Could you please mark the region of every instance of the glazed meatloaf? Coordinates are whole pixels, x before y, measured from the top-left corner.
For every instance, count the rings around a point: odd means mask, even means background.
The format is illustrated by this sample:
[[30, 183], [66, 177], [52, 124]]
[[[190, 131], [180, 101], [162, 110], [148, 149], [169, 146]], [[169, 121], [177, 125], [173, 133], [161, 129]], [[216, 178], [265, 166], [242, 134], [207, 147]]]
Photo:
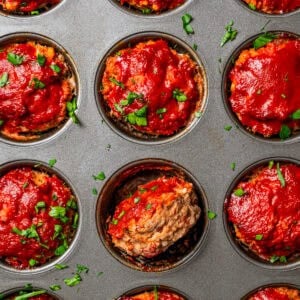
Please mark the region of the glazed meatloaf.
[[38, 14], [40, 10], [46, 10], [58, 4], [61, 0], [29, 0], [25, 1], [21, 0], [0, 0], [0, 7], [2, 7], [2, 10], [9, 13], [18, 14]]
[[226, 208], [228, 219], [233, 228], [234, 234], [237, 240], [262, 259], [274, 263], [285, 263], [293, 260], [299, 258], [300, 250], [300, 166], [293, 164], [281, 164], [271, 161], [269, 166], [261, 167], [255, 170], [237, 185], [226, 204]]
[[17, 269], [28, 269], [43, 265], [51, 259], [62, 255], [67, 249], [72, 240], [76, 230], [78, 222], [77, 202], [69, 187], [59, 178], [55, 175], [50, 175], [42, 171], [29, 167], [14, 168], [0, 178], [0, 257], [1, 261]]
[[196, 223], [200, 215], [200, 208], [197, 203], [197, 197], [192, 184], [177, 177], [158, 177], [160, 178], [139, 186], [136, 192], [130, 197], [122, 201], [118, 204], [112, 217], [108, 228], [108, 232], [112, 239], [113, 244], [118, 248], [132, 256], [140, 256], [148, 258], [152, 258], [165, 251], [173, 244], [187, 233]]
[[115, 122], [120, 123], [129, 130], [134, 130], [155, 136], [161, 135], [166, 136], [172, 135], [189, 124], [194, 117], [195, 111], [199, 109], [203, 96], [203, 79], [198, 67], [188, 54], [182, 54], [171, 48], [165, 40], [150, 40], [146, 42], [142, 42], [132, 47], [121, 50], [107, 59], [105, 71], [102, 80], [102, 85], [101, 92], [109, 112], [107, 113]]
[[261, 11], [265, 13], [272, 14], [281, 14], [291, 12], [299, 8], [300, 8], [300, 0], [242, 0], [247, 3], [251, 9]]
[[248, 299], [249, 300], [300, 300], [300, 294], [299, 290], [285, 287], [268, 287], [257, 292]]
[[56, 51], [53, 47], [45, 46], [33, 41], [23, 43], [15, 43], [4, 46], [0, 52], [0, 115], [1, 125], [0, 130], [2, 134], [10, 139], [18, 141], [27, 141], [36, 139], [42, 136], [42, 134], [57, 128], [67, 120], [67, 102], [72, 99], [75, 85], [71, 72], [62, 55]]
[[[268, 34], [260, 37], [254, 45], [256, 48], [247, 49], [242, 51], [229, 74], [231, 85], [229, 101], [233, 111], [237, 116], [240, 121], [250, 132], [259, 134], [265, 137], [280, 135], [283, 130], [294, 132], [300, 128], [300, 40], [293, 38], [286, 38], [282, 36], [277, 38], [272, 34]], [[265, 41], [266, 39], [273, 40], [262, 47], [258, 48], [260, 43]]]
[[130, 5], [130, 6], [142, 11], [144, 13], [150, 13], [151, 11], [155, 12], [159, 12], [167, 10], [173, 9], [181, 5], [186, 1], [184, 0], [120, 0], [120, 4], [122, 5], [126, 4]]
[[158, 291], [156, 290], [152, 292], [146, 292], [140, 293], [136, 295], [132, 296], [124, 296], [117, 300], [183, 300], [185, 299], [175, 293], [163, 291]]

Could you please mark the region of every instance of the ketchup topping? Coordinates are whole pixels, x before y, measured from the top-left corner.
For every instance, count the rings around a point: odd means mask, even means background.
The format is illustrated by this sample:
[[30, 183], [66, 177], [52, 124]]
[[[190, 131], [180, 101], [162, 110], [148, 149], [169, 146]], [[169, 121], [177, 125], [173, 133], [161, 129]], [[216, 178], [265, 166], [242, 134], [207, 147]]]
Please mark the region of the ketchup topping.
[[46, 6], [52, 6], [57, 4], [62, 0], [29, 0], [25, 1], [21, 0], [0, 0], [0, 6], [2, 6], [4, 10], [11, 11], [20, 12], [24, 12], [26, 13], [31, 12], [37, 10]]
[[[174, 50], [170, 48], [165, 40], [157, 40], [139, 44], [134, 47], [125, 49], [118, 52], [117, 55], [108, 59], [103, 79], [103, 90], [101, 91], [114, 116], [126, 122], [132, 124], [129, 114], [136, 113], [139, 117], [138, 110], [142, 109], [146, 109], [144, 116], [146, 119], [144, 124], [133, 124], [138, 131], [156, 135], [171, 135], [187, 124], [193, 116], [193, 114], [200, 104], [201, 79], [195, 64], [188, 55], [178, 53]], [[138, 95], [134, 101], [125, 105], [122, 104], [124, 99], [128, 99], [131, 93]], [[175, 96], [176, 92], [183, 97], [182, 101], [178, 101]]]
[[32, 169], [27, 167], [13, 169], [0, 178], [0, 258], [8, 264], [17, 269], [24, 269], [43, 264], [53, 257], [61, 255], [67, 249], [77, 224], [72, 224], [77, 206], [71, 191], [62, 180], [54, 175], [50, 175]]
[[[5, 47], [0, 53], [0, 77], [7, 74], [7, 81], [3, 87], [0, 87], [0, 119], [4, 122], [0, 130], [5, 134], [17, 139], [31, 139], [31, 134], [36, 135], [57, 126], [66, 119], [66, 103], [69, 99], [70, 95], [70, 87], [64, 83], [62, 76], [67, 70], [66, 65], [53, 54], [53, 48], [38, 45], [32, 42], [28, 42], [23, 44], [12, 44]], [[37, 47], [42, 51], [46, 51], [50, 53], [48, 57], [41, 55], [45, 60], [41, 66], [38, 61], [38, 54]], [[9, 55], [16, 55], [22, 60], [17, 64], [13, 64], [8, 58]]]
[[251, 49], [242, 51], [239, 57], [230, 73], [229, 77], [232, 83], [231, 88], [231, 95], [229, 100], [232, 107], [233, 112], [236, 113], [241, 123], [254, 133], [258, 133], [268, 137], [279, 133], [284, 124], [295, 130], [300, 128], [300, 121], [291, 119], [291, 114], [300, 109], [300, 40], [286, 39], [278, 39], [257, 50]]
[[293, 299], [297, 300], [300, 299], [300, 295], [296, 298], [290, 297], [289, 294], [290, 289], [285, 288], [269, 287], [255, 293], [250, 299], [253, 300], [289, 300]]
[[120, 4], [123, 5], [127, 3], [128, 4], [134, 6], [138, 8], [148, 8], [153, 10], [154, 11], [160, 11], [165, 10], [172, 9], [177, 7], [185, 2], [185, 0], [138, 0], [120, 0]]
[[[119, 300], [156, 300], [154, 299], [163, 300], [183, 300], [183, 298], [175, 293], [163, 291], [158, 291], [156, 295], [154, 292], [147, 292], [137, 295], [133, 296], [129, 296], [121, 297], [121, 299]], [[157, 297], [158, 295], [158, 299]]]
[[[240, 182], [236, 187], [226, 205], [228, 219], [235, 227], [237, 238], [249, 246], [251, 250], [258, 254], [261, 258], [269, 260], [272, 257], [277, 257], [276, 261], [281, 257], [290, 257], [299, 255], [300, 249], [300, 167], [293, 164], [274, 165], [272, 168], [266, 167], [261, 168], [255, 171], [249, 180]], [[278, 170], [278, 167], [284, 179], [284, 186]], [[239, 189], [244, 192], [237, 195], [235, 191]]]
[[[165, 178], [167, 177], [161, 177], [145, 184], [139, 186], [137, 191], [133, 195], [119, 203], [116, 208], [113, 217], [113, 219], [109, 226], [108, 233], [113, 236], [119, 239], [124, 235], [124, 231], [128, 226], [132, 219], [137, 221], [141, 218], [146, 214], [150, 214], [153, 215], [159, 205], [162, 205], [162, 201], [167, 200], [167, 199], [160, 200], [162, 194], [167, 193], [172, 193], [176, 187], [180, 184], [182, 184], [183, 180], [177, 177]], [[168, 198], [168, 202], [173, 200], [172, 198]]]
[[273, 14], [279, 14], [291, 12], [299, 8], [300, 8], [300, 0], [244, 0], [246, 3], [251, 4], [255, 6], [255, 10], [264, 11], [262, 12]]

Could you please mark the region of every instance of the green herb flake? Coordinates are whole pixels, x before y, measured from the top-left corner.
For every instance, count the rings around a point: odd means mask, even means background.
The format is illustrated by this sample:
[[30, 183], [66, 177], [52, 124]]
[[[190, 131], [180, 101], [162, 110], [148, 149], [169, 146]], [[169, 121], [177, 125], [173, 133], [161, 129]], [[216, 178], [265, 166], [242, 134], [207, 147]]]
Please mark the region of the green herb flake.
[[66, 252], [67, 248], [63, 243], [62, 245], [58, 246], [55, 251], [55, 255], [57, 256], [61, 256], [62, 255]]
[[173, 92], [173, 98], [174, 98], [179, 102], [185, 102], [187, 100], [187, 96], [181, 91], [179, 89], [175, 89]]
[[110, 77], [109, 80], [111, 82], [117, 86], [121, 87], [123, 90], [125, 88], [124, 84], [121, 82], [112, 77]]
[[187, 13], [182, 16], [182, 18], [183, 28], [187, 34], [194, 34], [194, 30], [192, 26], [189, 24], [192, 22], [193, 18], [190, 14]]
[[61, 68], [57, 65], [54, 64], [50, 65], [50, 68], [56, 73], [60, 73], [61, 72]]
[[297, 110], [293, 113], [291, 115], [291, 119], [296, 120], [300, 120], [300, 109]]
[[263, 234], [258, 234], [255, 236], [255, 240], [260, 241], [263, 239]]
[[105, 273], [101, 272], [98, 272], [97, 275], [97, 277], [99, 277], [103, 275]]
[[146, 210], [150, 210], [152, 208], [152, 204], [150, 203], [149, 202], [146, 206]]
[[45, 88], [46, 85], [41, 81], [37, 78], [33, 78], [32, 80], [34, 89], [41, 89]]
[[97, 189], [95, 188], [92, 189], [92, 194], [95, 195], [99, 194], [98, 193]]
[[281, 187], [285, 187], [286, 186], [286, 182], [284, 177], [280, 169], [280, 165], [278, 162], [276, 166], [278, 178], [281, 184]]
[[197, 44], [193, 44], [193, 48], [196, 52], [198, 49], [198, 45]]
[[229, 24], [226, 25], [225, 28], [226, 31], [222, 38], [220, 46], [223, 47], [227, 42], [232, 41], [235, 39], [238, 33], [238, 31], [232, 27], [234, 24], [234, 22], [232, 21], [230, 21]]
[[156, 114], [163, 114], [167, 112], [167, 109], [165, 108], [161, 108], [156, 110]]
[[57, 206], [52, 206], [49, 212], [49, 216], [50, 216], [56, 219], [60, 219], [66, 216], [66, 209], [65, 207]]
[[235, 171], [236, 166], [236, 162], [235, 164], [234, 162], [230, 164], [230, 169], [231, 167], [232, 171]]
[[224, 130], [229, 131], [233, 128], [232, 127], [231, 125], [225, 125], [224, 128]]
[[38, 15], [41, 13], [37, 10], [33, 10], [35, 11], [31, 11], [30, 14], [33, 15]]
[[278, 37], [274, 34], [267, 32], [262, 34], [259, 37], [254, 40], [253, 45], [253, 46], [256, 50], [264, 46], [270, 42], [277, 38]]
[[67, 102], [67, 106], [68, 116], [73, 120], [71, 121], [75, 124], [80, 124], [80, 122], [75, 112], [77, 109], [77, 99], [75, 96], [72, 100], [72, 101]]
[[29, 186], [29, 182], [27, 181], [23, 184], [22, 188], [23, 186], [23, 189], [27, 188]]
[[57, 160], [54, 158], [55, 159], [50, 159], [48, 163], [48, 164], [51, 168], [54, 167], [55, 163], [56, 165]]
[[34, 259], [30, 259], [29, 262], [28, 261], [30, 267], [32, 267], [36, 265], [37, 263], [38, 262]]
[[249, 3], [248, 6], [250, 9], [255, 11], [256, 9], [256, 5], [252, 3]]
[[212, 220], [216, 218], [217, 216], [217, 214], [216, 213], [209, 210], [208, 209], [207, 215], [210, 220]]
[[140, 202], [140, 197], [135, 197], [134, 200], [134, 204], [136, 204]]
[[37, 61], [40, 66], [44, 66], [46, 61], [46, 57], [40, 54], [38, 54], [37, 57]]
[[152, 13], [152, 10], [149, 8], [142, 8], [141, 10], [142, 14], [147, 14], [145, 15], [150, 14]]
[[118, 220], [116, 219], [112, 219], [112, 222], [110, 222], [114, 225], [117, 225], [118, 224]]
[[9, 82], [8, 81], [9, 76], [7, 72], [4, 72], [0, 77], [0, 87], [2, 87], [7, 86], [5, 85]]
[[52, 285], [48, 287], [53, 291], [56, 291], [61, 290], [61, 286], [56, 284]]
[[131, 124], [134, 125], [143, 126], [147, 126], [147, 106], [145, 106], [140, 109], [134, 112], [129, 114], [126, 116], [126, 120]]
[[89, 272], [89, 268], [87, 266], [79, 264], [77, 264], [77, 268], [76, 273], [79, 274], [83, 272], [87, 274]]
[[92, 175], [93, 179], [96, 181], [97, 180], [101, 181], [105, 180], [106, 177], [104, 172], [102, 171], [96, 175]]
[[270, 257], [270, 262], [273, 263], [274, 263], [280, 259], [278, 256], [274, 255], [275, 256]]
[[1, 120], [0, 118], [0, 125], [1, 127], [4, 123], [4, 120]]
[[281, 140], [284, 140], [290, 137], [292, 133], [291, 129], [286, 125], [282, 125], [279, 133], [279, 136]]
[[52, 195], [52, 198], [55, 202], [58, 198], [58, 197], [54, 192]]
[[13, 299], [15, 300], [26, 300], [39, 295], [47, 293], [47, 291], [45, 290], [37, 290], [39, 291], [35, 291], [28, 293], [23, 294], [18, 296]]
[[245, 194], [245, 192], [242, 188], [238, 188], [240, 189], [236, 189], [234, 192], [234, 195], [240, 197], [244, 196]]
[[43, 201], [38, 202], [35, 206], [35, 210], [37, 214], [38, 213], [40, 208], [45, 208], [46, 207], [46, 203]]
[[287, 263], [287, 259], [286, 256], [280, 256], [279, 261], [282, 263]]
[[154, 300], [159, 300], [159, 296], [157, 287], [155, 285], [153, 291], [154, 296]]
[[63, 264], [56, 264], [55, 267], [56, 269], [61, 270], [68, 268], [68, 266]]
[[274, 165], [274, 161], [272, 160], [273, 161], [269, 161], [268, 168], [271, 169], [272, 169]]
[[197, 111], [196, 113], [195, 111], [195, 117], [197, 118], [201, 118], [202, 114], [202, 112], [201, 111]]
[[72, 226], [75, 230], [76, 229], [78, 228], [79, 215], [77, 212], [74, 217], [73, 223]]
[[21, 65], [24, 59], [24, 57], [16, 54], [14, 53], [8, 53], [7, 56], [7, 60], [14, 65]]
[[54, 227], [54, 232], [53, 239], [57, 238], [59, 236], [63, 229], [61, 225], [57, 224], [55, 224]]
[[80, 275], [76, 273], [73, 277], [64, 279], [64, 282], [67, 286], [72, 287], [78, 285], [82, 280], [82, 279]]

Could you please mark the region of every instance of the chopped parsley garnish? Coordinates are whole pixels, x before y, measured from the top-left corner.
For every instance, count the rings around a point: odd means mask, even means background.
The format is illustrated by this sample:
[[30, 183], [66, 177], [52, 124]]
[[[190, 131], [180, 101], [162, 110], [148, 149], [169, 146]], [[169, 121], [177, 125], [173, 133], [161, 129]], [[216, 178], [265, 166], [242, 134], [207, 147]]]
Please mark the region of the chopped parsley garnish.
[[63, 228], [62, 227], [61, 225], [57, 224], [55, 224], [54, 227], [54, 232], [53, 239], [57, 238], [60, 234], [61, 233]]
[[212, 220], [216, 218], [217, 216], [217, 214], [209, 210], [208, 210], [207, 214], [209, 219]]
[[234, 191], [234, 195], [240, 197], [242, 197], [245, 193], [243, 189], [242, 188], [238, 188], [240, 189], [237, 189]]
[[50, 211], [48, 215], [56, 219], [60, 219], [61, 222], [66, 223], [68, 222], [68, 218], [66, 216], [66, 209], [65, 207], [57, 206], [52, 206]]
[[8, 74], [9, 73], [5, 72], [1, 75], [0, 80], [0, 87], [4, 87], [8, 82]]
[[198, 45], [197, 44], [193, 44], [193, 48], [196, 52], [198, 49]]
[[300, 109], [296, 110], [293, 114], [292, 112], [291, 117], [293, 120], [300, 120]]
[[81, 276], [80, 275], [76, 273], [73, 277], [64, 279], [64, 283], [68, 286], [72, 287], [78, 285], [82, 280]]
[[258, 234], [255, 236], [255, 240], [260, 241], [263, 239], [263, 234]]
[[271, 263], [274, 263], [280, 259], [278, 256], [275, 255], [271, 257], [270, 260]]
[[279, 261], [282, 263], [287, 263], [287, 259], [286, 256], [280, 256]]
[[130, 124], [134, 125], [143, 126], [147, 126], [148, 122], [147, 121], [147, 106], [145, 106], [140, 109], [127, 115], [126, 118], [126, 119]]
[[134, 204], [136, 204], [140, 202], [140, 197], [135, 197], [134, 200]]
[[35, 291], [23, 294], [18, 296], [13, 299], [15, 300], [26, 300], [33, 297], [43, 294], [44, 294], [48, 291], [44, 290], [37, 290], [39, 291]]
[[49, 286], [49, 287], [52, 291], [56, 291], [61, 290], [61, 286], [56, 284], [54, 285]]
[[48, 164], [51, 168], [54, 167], [55, 163], [56, 165], [57, 160], [54, 158], [55, 159], [50, 159], [48, 163]]
[[14, 65], [21, 65], [24, 59], [24, 57], [13, 53], [8, 53], [7, 56], [7, 60]]
[[41, 13], [37, 10], [33, 10], [35, 11], [31, 11], [30, 14], [33, 15], [38, 15]]
[[256, 5], [252, 3], [249, 3], [248, 6], [250, 9], [255, 11], [256, 9]]
[[192, 26], [189, 24], [192, 22], [193, 18], [190, 14], [187, 13], [182, 16], [183, 28], [187, 34], [194, 34], [194, 30]]
[[78, 207], [76, 201], [74, 199], [70, 199], [70, 201], [69, 199], [66, 205], [66, 207], [70, 208], [74, 210], [77, 210]]
[[156, 110], [156, 114], [162, 114], [167, 112], [167, 109], [165, 108], [161, 108]]
[[235, 164], [234, 162], [230, 164], [230, 166], [233, 172], [234, 171], [235, 171], [236, 166], [236, 162]]
[[152, 204], [150, 203], [146, 205], [146, 210], [148, 210], [152, 208]]
[[1, 120], [0, 118], [0, 125], [1, 127], [4, 123], [4, 120]]
[[152, 10], [149, 8], [142, 8], [141, 10], [142, 14], [151, 14]]
[[34, 89], [41, 89], [45, 88], [46, 85], [41, 81], [37, 78], [33, 78], [32, 80]]
[[179, 89], [175, 89], [173, 92], [173, 98], [174, 98], [179, 102], [185, 102], [187, 100], [187, 96], [181, 91]]
[[37, 262], [35, 259], [30, 259], [29, 262], [29, 266], [33, 267], [34, 266], [38, 263]]
[[54, 64], [50, 65], [50, 68], [56, 73], [57, 73], [61, 72], [61, 68], [57, 65]]
[[143, 97], [143, 95], [142, 94], [138, 94], [133, 92], [130, 92], [127, 96], [125, 100], [121, 100], [120, 103], [122, 106], [126, 106], [131, 104], [135, 101], [134, 100], [138, 99], [142, 99]]
[[253, 47], [256, 49], [258, 49], [264, 46], [270, 42], [277, 38], [278, 37], [274, 34], [267, 32], [266, 32], [262, 34], [257, 38], [255, 39], [253, 43]]
[[86, 273], [88, 273], [89, 269], [88, 267], [80, 264], [77, 264], [77, 268], [76, 273], [79, 274], [83, 272]]
[[61, 270], [68, 268], [68, 266], [63, 264], [56, 264], [55, 267], [56, 269]]
[[62, 255], [66, 252], [67, 248], [63, 243], [62, 245], [58, 246], [55, 251], [55, 255], [57, 256], [61, 256]]
[[77, 212], [74, 217], [74, 218], [72, 226], [74, 229], [78, 228], [78, 225], [79, 215]]
[[80, 122], [75, 112], [77, 109], [77, 98], [75, 97], [71, 100], [73, 101], [67, 102], [66, 106], [67, 108], [68, 116], [72, 119], [73, 123], [78, 124], [80, 124]]
[[22, 188], [23, 186], [23, 189], [27, 188], [29, 184], [29, 182], [27, 181], [23, 184]]
[[282, 125], [279, 133], [279, 136], [281, 140], [284, 140], [290, 137], [292, 132], [290, 128], [286, 125]]
[[33, 238], [38, 240], [40, 239], [38, 234], [36, 230], [36, 225], [30, 225], [32, 226], [24, 230], [21, 230], [16, 227], [14, 227], [12, 228], [12, 232], [24, 237], [29, 238]]
[[285, 187], [286, 183], [285, 179], [280, 169], [280, 165], [278, 162], [276, 166], [278, 178], [281, 184], [281, 187]]
[[93, 179], [96, 180], [102, 181], [105, 180], [106, 177], [104, 172], [102, 171], [96, 175], [92, 175]]
[[117, 225], [118, 224], [118, 220], [114, 219], [112, 219], [112, 223], [113, 225]]
[[46, 203], [43, 201], [38, 202], [35, 206], [35, 210], [37, 214], [38, 213], [40, 208], [45, 208], [46, 207]]
[[159, 300], [158, 290], [156, 286], [154, 286], [153, 292], [154, 296], [154, 300]]
[[274, 165], [274, 161], [269, 161], [268, 168], [271, 169], [272, 169]]
[[196, 118], [200, 118], [202, 116], [202, 112], [201, 111], [197, 111], [196, 113], [195, 111], [195, 116]]
[[58, 198], [58, 197], [54, 192], [52, 195], [52, 198], [55, 202]]
[[44, 66], [45, 62], [46, 62], [46, 60], [45, 56], [44, 56], [40, 54], [38, 54], [37, 57], [37, 61], [40, 66]]
[[95, 195], [99, 194], [98, 193], [97, 189], [95, 188], [92, 189], [92, 194]]
[[124, 84], [121, 82], [112, 77], [109, 78], [110, 82], [111, 82], [117, 86], [121, 87], [123, 90], [125, 88]]
[[233, 128], [232, 127], [231, 125], [225, 125], [224, 128], [224, 130], [229, 131]]
[[234, 26], [234, 21], [232, 20], [226, 25], [225, 29], [226, 31], [223, 37], [222, 38], [220, 46], [223, 47], [227, 42], [232, 41], [235, 39], [238, 33], [238, 31], [237, 30], [232, 28], [233, 24]]

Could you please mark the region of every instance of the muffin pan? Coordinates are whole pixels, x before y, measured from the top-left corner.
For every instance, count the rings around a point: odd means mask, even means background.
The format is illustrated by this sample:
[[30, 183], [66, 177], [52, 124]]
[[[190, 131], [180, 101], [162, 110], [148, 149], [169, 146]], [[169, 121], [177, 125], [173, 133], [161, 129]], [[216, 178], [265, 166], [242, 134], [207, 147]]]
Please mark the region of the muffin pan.
[[[64, 299], [98, 299], [109, 300], [116, 299], [128, 291], [141, 286], [168, 286], [181, 292], [189, 299], [238, 300], [257, 287], [272, 283], [287, 283], [300, 286], [299, 268], [291, 270], [269, 270], [246, 260], [235, 251], [227, 238], [223, 224], [223, 204], [226, 192], [237, 175], [249, 165], [268, 157], [284, 157], [300, 159], [300, 143], [268, 143], [247, 136], [229, 117], [224, 107], [222, 97], [223, 91], [222, 78], [226, 63], [237, 48], [250, 38], [265, 30], [284, 31], [300, 34], [300, 22], [299, 13], [273, 17], [252, 12], [233, 0], [191, 1], [173, 11], [154, 16], [125, 13], [109, 0], [70, 1], [64, 0], [62, 4], [44, 14], [33, 17], [12, 17], [0, 16], [0, 36], [22, 32], [43, 35], [65, 48], [77, 66], [79, 86], [79, 102], [78, 117], [81, 125], [68, 123], [68, 128], [46, 142], [23, 146], [1, 142], [0, 164], [24, 159], [37, 160], [47, 163], [52, 158], [58, 159], [55, 167], [69, 178], [81, 202], [81, 227], [75, 249], [59, 262], [68, 265], [69, 269], [57, 270], [52, 266], [43, 272], [23, 274], [9, 271], [0, 266], [0, 291], [6, 291], [30, 283], [40, 288], [48, 289], [51, 284], [60, 284], [62, 289], [56, 292]], [[165, 272], [144, 272], [133, 269], [115, 259], [100, 240], [95, 218], [98, 198], [111, 177], [118, 170], [135, 161], [148, 158], [168, 160], [183, 167], [203, 187], [211, 211], [216, 213], [217, 217], [208, 221], [210, 227], [199, 251], [179, 267]], [[122, 138], [107, 125], [97, 108], [95, 93], [95, 80], [100, 63], [110, 49], [129, 36], [143, 32], [162, 32], [176, 37], [191, 47], [197, 44], [197, 52], [204, 66], [208, 81], [206, 107], [200, 120], [185, 134], [171, 143], [154, 143], [150, 145]], [[66, 286], [62, 280], [72, 276], [78, 264], [89, 266], [89, 272], [82, 275], [82, 282], [73, 288]], [[221, 38], [225, 32], [224, 28], [232, 19], [238, 32], [236, 39], [220, 48]], [[181, 16], [185, 13], [190, 13], [194, 19], [191, 24], [195, 31], [195, 35], [187, 35], [182, 26]], [[102, 171], [107, 175], [105, 181], [94, 180], [92, 176]]]

